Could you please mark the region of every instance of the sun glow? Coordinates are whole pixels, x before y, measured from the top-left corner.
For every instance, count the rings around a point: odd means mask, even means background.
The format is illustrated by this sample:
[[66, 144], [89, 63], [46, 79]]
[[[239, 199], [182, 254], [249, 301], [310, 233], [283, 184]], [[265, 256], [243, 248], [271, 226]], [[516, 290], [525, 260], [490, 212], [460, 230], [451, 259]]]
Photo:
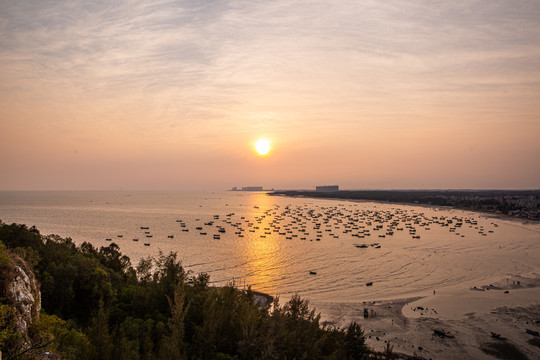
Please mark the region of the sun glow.
[[257, 153], [262, 156], [267, 155], [271, 149], [270, 141], [265, 139], [260, 139], [255, 142], [254, 146]]

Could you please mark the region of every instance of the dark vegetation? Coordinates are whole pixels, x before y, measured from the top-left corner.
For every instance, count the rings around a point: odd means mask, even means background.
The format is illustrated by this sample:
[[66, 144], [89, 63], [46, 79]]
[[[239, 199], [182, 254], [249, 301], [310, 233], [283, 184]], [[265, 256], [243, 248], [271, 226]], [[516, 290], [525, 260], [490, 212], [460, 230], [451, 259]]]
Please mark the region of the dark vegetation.
[[497, 342], [495, 343], [487, 343], [482, 345], [481, 350], [485, 353], [489, 355], [493, 356], [499, 359], [516, 360], [528, 360], [527, 356], [520, 351], [517, 347], [512, 344], [504, 342]]
[[528, 343], [535, 346], [540, 348], [540, 338], [539, 338], [535, 337], [537, 338], [532, 338], [528, 340]]
[[540, 206], [540, 190], [342, 190], [334, 192], [296, 191], [277, 191], [270, 194], [272, 195], [303, 196], [317, 198], [329, 198], [393, 202], [445, 206], [450, 206], [478, 211], [489, 211], [524, 217], [537, 220]]
[[[354, 322], [346, 330], [321, 326], [318, 315], [308, 307], [308, 301], [295, 296], [282, 306], [276, 300], [272, 306], [260, 307], [255, 303], [253, 292], [237, 290], [233, 285], [220, 288], [210, 287], [207, 274], [193, 275], [185, 272], [175, 253], [142, 259], [137, 266], [133, 266], [129, 258], [123, 255], [114, 243], [98, 249], [87, 243], [78, 246], [71, 240], [52, 235], [43, 237], [37, 229], [15, 224], [9, 225], [0, 222], [0, 272], [7, 261], [6, 254], [16, 254], [26, 260], [41, 285], [42, 309], [40, 320], [33, 323], [26, 339], [13, 331], [13, 313], [2, 297], [0, 312], [0, 348], [4, 359], [40, 358], [44, 351], [51, 351], [53, 358], [110, 360], [137, 359], [337, 359], [394, 358], [392, 354], [375, 353], [365, 346], [363, 330]], [[31, 346], [36, 344], [35, 349], [20, 355], [12, 344], [18, 342]]]

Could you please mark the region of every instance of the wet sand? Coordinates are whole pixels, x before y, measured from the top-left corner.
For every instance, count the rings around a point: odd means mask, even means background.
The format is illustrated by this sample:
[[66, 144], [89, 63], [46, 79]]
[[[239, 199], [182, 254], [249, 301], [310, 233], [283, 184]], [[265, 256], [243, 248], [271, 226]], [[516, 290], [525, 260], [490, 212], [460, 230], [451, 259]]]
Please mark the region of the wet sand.
[[[428, 359], [490, 359], [498, 358], [517, 359], [540, 359], [540, 337], [527, 333], [526, 329], [540, 332], [540, 275], [532, 277], [513, 276], [491, 283], [472, 286], [461, 285], [439, 290], [430, 296], [360, 303], [326, 303], [314, 304], [322, 316], [321, 320], [331, 326], [345, 327], [353, 320], [361, 324], [364, 330], [367, 344], [375, 349], [383, 351], [389, 342], [395, 353], [417, 356]], [[364, 309], [367, 309], [368, 317], [364, 318]]]

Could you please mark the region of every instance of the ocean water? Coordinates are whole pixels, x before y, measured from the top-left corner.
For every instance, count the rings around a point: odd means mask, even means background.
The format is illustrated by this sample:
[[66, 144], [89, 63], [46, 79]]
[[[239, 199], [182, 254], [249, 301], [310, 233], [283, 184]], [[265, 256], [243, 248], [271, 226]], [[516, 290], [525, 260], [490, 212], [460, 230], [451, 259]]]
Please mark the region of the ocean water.
[[311, 299], [312, 303], [337, 302], [357, 302], [405, 297], [430, 293], [434, 289], [461, 284], [465, 286], [482, 285], [510, 274], [540, 275], [540, 224], [510, 219], [502, 219], [465, 211], [396, 204], [269, 196], [263, 192], [217, 192], [209, 193], [173, 192], [0, 192], [0, 219], [5, 223], [22, 223], [36, 226], [42, 234], [57, 234], [63, 237], [70, 237], [78, 244], [87, 241], [98, 247], [116, 243], [135, 265], [141, 257], [156, 256], [160, 252], [177, 252], [185, 268], [195, 274], [208, 273], [213, 284], [220, 285], [233, 281], [239, 286], [250, 285], [254, 289], [287, 299], [295, 292]]

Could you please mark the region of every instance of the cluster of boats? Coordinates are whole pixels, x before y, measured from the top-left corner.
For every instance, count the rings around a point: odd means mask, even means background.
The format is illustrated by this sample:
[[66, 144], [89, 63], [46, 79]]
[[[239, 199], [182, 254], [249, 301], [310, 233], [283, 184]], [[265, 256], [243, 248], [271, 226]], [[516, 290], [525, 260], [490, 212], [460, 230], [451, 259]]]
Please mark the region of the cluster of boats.
[[[412, 239], [420, 239], [419, 230], [428, 231], [435, 226], [446, 228], [450, 232], [462, 237], [461, 228], [465, 226], [473, 227], [481, 234], [485, 236], [494, 230], [487, 231], [473, 218], [453, 216], [429, 216], [422, 212], [417, 212], [401, 209], [382, 210], [357, 208], [357, 204], [330, 206], [319, 206], [310, 204], [295, 206], [290, 205], [283, 207], [276, 205], [263, 211], [256, 205], [253, 217], [239, 216], [233, 212], [225, 215], [216, 214], [206, 221], [199, 218], [188, 221], [180, 219], [176, 220], [183, 232], [195, 231], [203, 236], [210, 235], [216, 240], [220, 240], [224, 234], [231, 233], [235, 237], [241, 238], [250, 233], [250, 237], [265, 238], [269, 236], [279, 236], [289, 240], [297, 239], [307, 241], [321, 241], [321, 239], [341, 239], [350, 240], [354, 238], [361, 239], [376, 235], [380, 238], [392, 237], [397, 232], [408, 232]], [[353, 247], [364, 249], [370, 248], [381, 249], [381, 242], [355, 243], [351, 242]], [[148, 226], [141, 226], [140, 229], [144, 231], [144, 236], [148, 239], [153, 237]], [[168, 238], [173, 239], [176, 235], [170, 234]], [[150, 242], [145, 242], [144, 246], [150, 246]], [[491, 223], [497, 228], [497, 224]], [[118, 235], [119, 239], [124, 235]], [[137, 237], [132, 241], [138, 241]]]

